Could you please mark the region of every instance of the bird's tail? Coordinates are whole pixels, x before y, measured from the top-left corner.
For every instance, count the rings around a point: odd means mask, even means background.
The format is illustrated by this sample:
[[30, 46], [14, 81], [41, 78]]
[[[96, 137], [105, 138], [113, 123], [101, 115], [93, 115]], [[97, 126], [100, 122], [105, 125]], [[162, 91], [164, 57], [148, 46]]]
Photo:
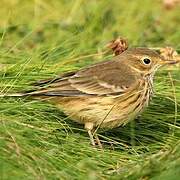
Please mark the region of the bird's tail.
[[30, 90], [28, 91], [21, 92], [15, 93], [0, 93], [0, 98], [7, 97], [24, 97], [29, 96], [27, 97], [32, 96], [36, 96], [34, 97], [38, 96], [47, 95], [47, 91], [46, 93], [47, 90]]
[[21, 97], [28, 96], [28, 93], [16, 93], [8, 94], [4, 93], [6, 94], [0, 94], [0, 98], [3, 97]]

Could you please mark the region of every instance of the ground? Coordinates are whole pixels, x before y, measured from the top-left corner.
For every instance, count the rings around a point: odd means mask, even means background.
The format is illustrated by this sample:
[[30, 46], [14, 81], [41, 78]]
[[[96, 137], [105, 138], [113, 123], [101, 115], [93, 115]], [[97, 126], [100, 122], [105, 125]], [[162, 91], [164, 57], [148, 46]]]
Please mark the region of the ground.
[[[0, 175], [2, 180], [31, 179], [129, 179], [157, 180], [161, 179], [170, 180], [177, 180], [180, 176], [179, 170], [180, 164], [180, 125], [180, 65], [169, 67], [165, 67], [158, 72], [155, 79], [155, 94], [150, 105], [141, 116], [128, 125], [111, 130], [101, 130], [97, 132], [104, 146], [103, 150], [93, 148], [89, 143], [89, 137], [81, 126], [71, 121], [63, 112], [47, 102], [23, 98], [1, 98], [0, 103]], [[1, 93], [8, 93], [32, 89], [31, 83], [37, 80], [55, 76], [61, 73], [77, 69], [112, 57], [112, 53], [103, 54], [107, 43], [118, 36], [124, 37], [128, 39], [130, 47], [158, 47], [173, 46], [178, 52], [180, 35], [179, 26], [180, 19], [178, 6], [171, 9], [166, 9], [161, 0], [154, 1], [148, 0], [121, 1], [113, 0], [71, 0], [67, 1], [63, 0], [37, 0], [33, 1], [17, 0], [0, 0], [0, 87]]]

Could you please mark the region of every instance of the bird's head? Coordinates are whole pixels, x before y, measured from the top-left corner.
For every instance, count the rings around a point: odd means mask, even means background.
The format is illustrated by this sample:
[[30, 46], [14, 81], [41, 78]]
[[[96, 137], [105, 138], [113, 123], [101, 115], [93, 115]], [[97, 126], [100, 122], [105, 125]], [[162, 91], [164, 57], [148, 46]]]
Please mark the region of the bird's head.
[[142, 74], [147, 75], [154, 74], [157, 69], [162, 66], [170, 64], [174, 64], [177, 62], [173, 60], [167, 60], [165, 59], [156, 52], [156, 51], [148, 49], [149, 48], [133, 48], [135, 49], [130, 49], [124, 52], [122, 55], [126, 56], [128, 58], [124, 58], [126, 64], [132, 69]]

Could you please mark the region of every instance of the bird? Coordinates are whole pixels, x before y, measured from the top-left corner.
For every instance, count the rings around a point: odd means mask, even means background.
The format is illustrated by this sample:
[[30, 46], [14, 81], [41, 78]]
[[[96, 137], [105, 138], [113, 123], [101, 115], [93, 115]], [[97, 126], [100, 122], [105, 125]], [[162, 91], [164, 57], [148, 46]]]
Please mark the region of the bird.
[[13, 94], [9, 94], [2, 96], [11, 96], [24, 97], [26, 96], [34, 98], [47, 100], [54, 104], [59, 109], [64, 111], [72, 120], [84, 125], [85, 130], [88, 132], [91, 144], [95, 146], [97, 142], [101, 146], [100, 140], [97, 135], [97, 128], [105, 128], [109, 129], [124, 125], [138, 116], [148, 105], [153, 94], [153, 83], [154, 75], [158, 68], [170, 64], [176, 64], [175, 60], [170, 61], [165, 59], [155, 51], [147, 48], [132, 48], [124, 51], [111, 59], [94, 64], [76, 71], [65, 73], [54, 78], [47, 79], [38, 81], [33, 84], [36, 88], [35, 90]]

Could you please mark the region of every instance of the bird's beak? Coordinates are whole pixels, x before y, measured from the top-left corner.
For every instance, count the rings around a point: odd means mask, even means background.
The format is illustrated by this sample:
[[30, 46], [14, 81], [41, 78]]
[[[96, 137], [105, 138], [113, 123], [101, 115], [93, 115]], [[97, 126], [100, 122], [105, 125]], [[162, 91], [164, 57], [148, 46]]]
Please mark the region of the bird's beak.
[[180, 61], [176, 60], [168, 60], [164, 58], [161, 58], [160, 65], [162, 66], [167, 65], [171, 65], [176, 64]]

